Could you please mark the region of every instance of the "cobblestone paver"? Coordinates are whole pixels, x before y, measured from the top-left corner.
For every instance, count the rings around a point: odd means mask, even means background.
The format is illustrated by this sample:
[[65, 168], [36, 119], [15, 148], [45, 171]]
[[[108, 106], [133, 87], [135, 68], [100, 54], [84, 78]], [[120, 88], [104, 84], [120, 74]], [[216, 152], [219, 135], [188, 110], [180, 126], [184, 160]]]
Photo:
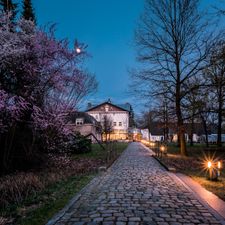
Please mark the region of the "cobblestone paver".
[[183, 184], [169, 175], [150, 155], [149, 151], [144, 148], [138, 143], [132, 143], [123, 154], [104, 175], [100, 178], [98, 182], [89, 187], [86, 191], [66, 212], [63, 217], [54, 224], [59, 225], [89, 225], [96, 224], [109, 225], [113, 224], [118, 225], [134, 225], [138, 224], [161, 225], [179, 225], [183, 224], [187, 225], [202, 224], [200, 225], [211, 224], [221, 224], [196, 198]]

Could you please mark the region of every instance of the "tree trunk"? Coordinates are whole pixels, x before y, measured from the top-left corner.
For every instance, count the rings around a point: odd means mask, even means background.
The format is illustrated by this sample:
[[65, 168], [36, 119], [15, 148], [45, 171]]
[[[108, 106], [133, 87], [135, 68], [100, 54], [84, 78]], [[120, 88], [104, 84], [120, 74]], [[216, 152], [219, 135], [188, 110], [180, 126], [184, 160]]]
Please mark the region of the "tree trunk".
[[186, 144], [185, 137], [185, 133], [183, 121], [180, 108], [179, 106], [176, 111], [177, 111], [177, 115], [178, 121], [177, 123], [178, 129], [179, 142], [180, 146], [180, 152], [182, 156], [187, 156]]
[[202, 115], [201, 114], [202, 123], [203, 121], [203, 126], [206, 138], [205, 142], [206, 140], [206, 147], [209, 147], [208, 138], [208, 131], [206, 121]]
[[[185, 137], [185, 131], [183, 121], [181, 109], [180, 100], [180, 84], [181, 83], [177, 82], [176, 89], [176, 111], [177, 121], [178, 135], [180, 148], [180, 152], [182, 156], [187, 156], [186, 144]], [[177, 71], [179, 71], [179, 65], [177, 65]], [[180, 77], [179, 75], [178, 77]]]
[[150, 128], [148, 128], [148, 135], [149, 143], [151, 141], [150, 130]]
[[218, 115], [218, 121], [217, 136], [217, 145], [218, 147], [222, 147], [222, 140], [221, 136], [222, 132], [222, 101], [220, 96], [219, 95], [219, 100]]
[[193, 116], [191, 120], [191, 124], [190, 137], [190, 146], [193, 146], [194, 144], [193, 140], [194, 126], [194, 120]]

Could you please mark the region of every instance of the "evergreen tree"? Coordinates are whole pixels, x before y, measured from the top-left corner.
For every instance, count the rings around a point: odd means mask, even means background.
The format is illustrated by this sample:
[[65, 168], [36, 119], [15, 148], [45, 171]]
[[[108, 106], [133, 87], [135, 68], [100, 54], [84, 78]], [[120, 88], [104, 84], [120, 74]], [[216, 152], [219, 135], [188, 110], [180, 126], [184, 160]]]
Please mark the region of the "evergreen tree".
[[23, 0], [23, 8], [22, 17], [27, 20], [31, 20], [35, 23], [36, 23], [36, 19], [35, 16], [34, 11], [31, 0]]
[[13, 22], [15, 18], [17, 13], [17, 5], [15, 2], [14, 4], [12, 0], [0, 0], [0, 7], [4, 12], [8, 14], [9, 13], [11, 12], [11, 16], [10, 18]]

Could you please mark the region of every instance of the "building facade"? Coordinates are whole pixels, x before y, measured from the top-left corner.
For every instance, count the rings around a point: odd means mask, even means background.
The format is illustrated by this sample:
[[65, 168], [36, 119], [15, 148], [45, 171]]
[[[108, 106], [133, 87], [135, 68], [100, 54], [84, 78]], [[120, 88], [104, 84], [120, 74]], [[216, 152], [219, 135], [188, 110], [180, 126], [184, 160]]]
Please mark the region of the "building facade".
[[128, 139], [128, 135], [130, 116], [130, 112], [129, 108], [131, 108], [130, 104], [118, 105], [113, 104], [109, 101], [102, 103], [98, 105], [93, 106], [89, 104], [89, 106], [86, 112], [93, 117], [101, 124], [102, 128], [102, 132], [103, 140], [124, 140]]
[[99, 123], [93, 117], [88, 114], [84, 112], [71, 112], [67, 117], [67, 126], [73, 127], [72, 128], [74, 132], [77, 132], [81, 134], [81, 135], [86, 136], [90, 139], [91, 139], [92, 143], [94, 143], [98, 141], [101, 141], [101, 128]]

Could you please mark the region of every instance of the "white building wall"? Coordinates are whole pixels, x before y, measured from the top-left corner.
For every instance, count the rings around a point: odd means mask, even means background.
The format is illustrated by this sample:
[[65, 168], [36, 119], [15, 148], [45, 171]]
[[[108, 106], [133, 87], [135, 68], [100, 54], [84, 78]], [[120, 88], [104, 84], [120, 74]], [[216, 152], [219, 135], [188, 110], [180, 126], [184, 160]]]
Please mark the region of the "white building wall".
[[[111, 119], [113, 125], [113, 129], [116, 130], [124, 130], [128, 131], [129, 123], [129, 113], [127, 112], [116, 111], [110, 112], [106, 112], [90, 111], [92, 112], [87, 112], [87, 113], [95, 118], [98, 122], [102, 122], [104, 117], [105, 116], [106, 116]], [[116, 123], [116, 125], [113, 124]], [[120, 125], [121, 122], [121, 127]]]
[[141, 129], [142, 139], [143, 137], [143, 139], [148, 141], [150, 137], [149, 130], [147, 129]]

